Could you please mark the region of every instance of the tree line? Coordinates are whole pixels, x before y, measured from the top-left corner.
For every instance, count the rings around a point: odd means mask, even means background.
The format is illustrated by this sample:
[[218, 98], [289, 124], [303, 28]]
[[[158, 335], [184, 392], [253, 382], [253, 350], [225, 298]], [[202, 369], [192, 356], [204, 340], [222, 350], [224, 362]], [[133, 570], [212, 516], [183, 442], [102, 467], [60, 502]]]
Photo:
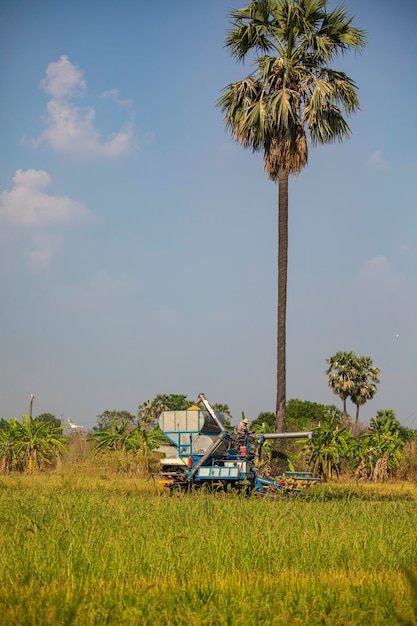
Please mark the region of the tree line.
[[[316, 473], [327, 478], [339, 475], [349, 469], [361, 478], [373, 480], [393, 475], [398, 468], [402, 447], [416, 438], [416, 432], [401, 425], [392, 409], [378, 410], [367, 429], [359, 424], [359, 408], [376, 395], [380, 370], [374, 366], [371, 357], [340, 351], [326, 359], [328, 384], [342, 402], [342, 408], [298, 399], [290, 399], [286, 405], [287, 429], [294, 431], [314, 430], [316, 436], [305, 444], [301, 456], [293, 456], [293, 461], [302, 459]], [[136, 415], [124, 410], [106, 410], [97, 416], [97, 424], [90, 433], [82, 433], [92, 444], [94, 453], [121, 452], [149, 470], [154, 461], [153, 451], [165, 441], [157, 423], [160, 414], [166, 410], [186, 410], [194, 404], [185, 394], [157, 394], [153, 400], [147, 400], [138, 406]], [[49, 412], [33, 418], [24, 415], [21, 423], [15, 418], [0, 421], [0, 472], [21, 471], [32, 473], [56, 466], [67, 449], [71, 439], [60, 420]], [[262, 412], [250, 423], [250, 429], [256, 433], [276, 431], [276, 413]], [[226, 427], [232, 429], [232, 415], [228, 404], [214, 403], [213, 408], [224, 415]], [[348, 398], [356, 406], [355, 421], [351, 419], [347, 411]], [[273, 462], [273, 447], [266, 445], [266, 461]], [[289, 447], [289, 459], [295, 454]]]

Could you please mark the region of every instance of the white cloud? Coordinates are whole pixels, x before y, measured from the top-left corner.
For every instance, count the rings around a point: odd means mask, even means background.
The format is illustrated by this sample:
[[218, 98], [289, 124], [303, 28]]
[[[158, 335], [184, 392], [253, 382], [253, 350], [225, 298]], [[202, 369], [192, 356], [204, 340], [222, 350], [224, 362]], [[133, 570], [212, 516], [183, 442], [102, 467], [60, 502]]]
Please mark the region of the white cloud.
[[46, 72], [46, 76], [40, 83], [41, 87], [56, 100], [62, 100], [66, 98], [70, 98], [78, 92], [83, 92], [86, 88], [86, 82], [83, 78], [84, 72], [75, 67], [69, 60], [66, 55], [62, 55], [58, 62], [53, 62], [48, 65]]
[[367, 162], [370, 167], [377, 170], [385, 170], [389, 169], [390, 165], [389, 162], [382, 158], [382, 152], [378, 150], [372, 153]]
[[112, 99], [115, 103], [128, 109], [131, 109], [133, 105], [132, 101], [128, 99], [121, 99], [119, 94], [119, 90], [117, 89], [111, 89], [113, 90], [108, 90], [102, 93], [101, 96], [103, 98], [107, 98]]
[[51, 235], [50, 233], [38, 233], [34, 235], [33, 241], [34, 247], [26, 253], [31, 266], [36, 269], [42, 269], [48, 267], [50, 264], [53, 256], [61, 247], [61, 238], [55, 235]]
[[366, 284], [371, 283], [373, 284], [384, 285], [386, 289], [388, 286], [393, 287], [399, 284], [403, 284], [406, 280], [404, 275], [395, 271], [386, 256], [380, 255], [367, 260], [362, 266], [358, 278]]
[[66, 223], [89, 215], [90, 213], [86, 206], [82, 203], [63, 196], [57, 196], [49, 195], [42, 190], [51, 184], [51, 178], [47, 171], [31, 169], [25, 171], [18, 169], [13, 179], [14, 185], [12, 189], [3, 191], [0, 196], [0, 220], [12, 224], [24, 226], [46, 226]]
[[134, 118], [131, 101], [121, 99], [117, 89], [110, 90], [103, 93], [102, 97], [112, 98], [117, 104], [129, 110], [129, 119], [119, 132], [113, 134], [106, 139], [102, 139], [100, 132], [94, 127], [95, 115], [95, 109], [91, 107], [79, 107], [72, 101], [75, 97], [83, 95], [87, 87], [86, 82], [83, 77], [83, 72], [70, 62], [67, 56], [62, 55], [58, 61], [49, 64], [46, 71], [46, 77], [41, 81], [40, 85], [51, 97], [47, 105], [48, 116], [46, 129], [35, 141], [35, 146], [45, 141], [56, 151], [80, 158], [107, 157], [115, 157], [129, 153], [136, 146]]

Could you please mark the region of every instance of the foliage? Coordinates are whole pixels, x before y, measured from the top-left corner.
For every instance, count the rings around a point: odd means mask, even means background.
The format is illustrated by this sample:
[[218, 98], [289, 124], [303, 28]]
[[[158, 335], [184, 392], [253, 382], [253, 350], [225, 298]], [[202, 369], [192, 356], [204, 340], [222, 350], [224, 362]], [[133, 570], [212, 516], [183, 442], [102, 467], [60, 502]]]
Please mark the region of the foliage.
[[347, 352], [339, 351], [333, 356], [326, 359], [326, 361], [329, 365], [325, 372], [328, 377], [328, 383], [334, 393], [343, 401], [343, 412], [347, 416], [346, 401], [352, 394], [355, 385], [354, 380], [357, 357], [354, 352]]
[[417, 440], [407, 441], [402, 449], [400, 461], [398, 470], [396, 475], [399, 479], [413, 481], [417, 484]]
[[369, 400], [373, 398], [377, 390], [376, 384], [380, 383], [378, 377], [380, 370], [374, 366], [371, 357], [367, 356], [363, 356], [358, 358], [355, 370], [356, 374], [354, 378], [354, 387], [351, 396], [351, 400], [356, 406], [356, 416], [355, 421], [357, 426], [359, 418], [359, 412], [360, 406], [364, 405]]
[[400, 438], [397, 430], [390, 431], [386, 425], [382, 427], [378, 427], [374, 424], [369, 430], [358, 437], [352, 438], [349, 448], [348, 454], [351, 459], [351, 465], [355, 472], [358, 478], [372, 481], [385, 480], [394, 474], [398, 468], [401, 456], [400, 452], [404, 442]]
[[5, 474], [14, 470], [32, 473], [44, 469], [57, 463], [62, 455], [66, 450], [67, 439], [62, 434], [63, 426], [57, 426], [51, 421], [37, 421], [25, 415], [23, 415], [21, 424], [15, 417], [11, 419], [7, 427], [0, 430], [0, 471]]
[[214, 411], [222, 414], [224, 418], [224, 424], [226, 428], [230, 428], [231, 426], [232, 417], [229, 406], [227, 404], [223, 404], [215, 403], [212, 407]]
[[[333, 405], [324, 405], [313, 402], [296, 399], [290, 399], [287, 403], [287, 431], [304, 431], [316, 428], [318, 425], [323, 424], [329, 421], [342, 423], [344, 417], [342, 411]], [[256, 419], [251, 422], [251, 431], [258, 425], [265, 423], [272, 429], [267, 432], [275, 432], [275, 414], [271, 412], [261, 412]]]
[[126, 421], [119, 423], [115, 420], [112, 420], [108, 429], [97, 432], [92, 435], [91, 439], [96, 442], [96, 451], [98, 452], [104, 450], [125, 450], [129, 447], [129, 443], [132, 437], [131, 434], [135, 429], [128, 429], [128, 425]]
[[340, 423], [336, 418], [332, 418], [326, 423], [318, 427], [314, 431], [314, 437], [304, 444], [303, 453], [307, 454], [307, 461], [314, 474], [329, 479], [334, 477], [340, 475], [343, 461], [347, 455], [350, 433], [346, 427], [340, 427]]
[[[159, 394], [151, 401], [147, 400], [138, 407], [138, 418], [139, 424], [143, 424], [147, 428], [156, 424], [159, 417], [162, 412], [168, 410], [174, 411], [181, 410], [186, 410], [195, 403], [189, 400], [186, 395], [180, 394]], [[232, 417], [228, 405], [216, 403], [212, 405], [214, 411], [222, 413], [225, 419], [225, 423], [226, 427], [230, 426]]]
[[133, 460], [140, 461], [144, 464], [147, 471], [151, 471], [156, 464], [157, 460], [153, 456], [153, 452], [165, 439], [159, 427], [155, 427], [150, 430], [144, 423], [140, 423], [135, 427], [129, 427], [126, 422], [122, 422], [119, 426], [114, 420], [108, 430], [95, 433], [91, 436], [90, 440], [95, 442], [95, 454], [111, 451], [116, 452], [122, 452], [126, 456], [133, 456]]
[[405, 442], [410, 441], [414, 438], [415, 434], [413, 430], [402, 425], [396, 417], [395, 412], [391, 409], [381, 409], [383, 410], [378, 410], [375, 417], [371, 419], [370, 426], [370, 431], [377, 431], [394, 433], [398, 433], [399, 437]]
[[63, 425], [61, 419], [50, 413], [43, 413], [34, 418], [35, 423], [36, 422], [49, 422], [53, 424], [56, 428], [58, 428]]
[[187, 399], [187, 396], [182, 394], [159, 394], [151, 401], [148, 400], [139, 405], [137, 414], [139, 423], [144, 425], [146, 428], [156, 423], [161, 413], [166, 410], [187, 410], [193, 403]]
[[[257, 419], [252, 422], [250, 426], [250, 431], [256, 434], [270, 433], [275, 432], [275, 413], [260, 413]], [[265, 440], [262, 446], [262, 459], [259, 460], [258, 466], [261, 470], [263, 465], [271, 463], [274, 447], [274, 440]], [[259, 422], [260, 417], [264, 415], [267, 417], [268, 421]]]
[[344, 116], [354, 112], [360, 107], [354, 82], [346, 74], [332, 69], [330, 65], [338, 55], [350, 49], [357, 50], [365, 44], [365, 32], [352, 26], [352, 19], [342, 6], [327, 12], [326, 0], [252, 0], [246, 7], [231, 11], [232, 25], [226, 39], [226, 46], [236, 60], [243, 61], [250, 56], [256, 70], [244, 79], [229, 85], [217, 103], [225, 116], [225, 124], [235, 140], [244, 147], [263, 154], [266, 175], [279, 186], [278, 305], [277, 382], [276, 427], [279, 432], [285, 430], [286, 406], [286, 321], [288, 233], [288, 176], [296, 175], [306, 166], [308, 158], [308, 140], [314, 145], [340, 141], [349, 136], [350, 131]]
[[359, 357], [353, 352], [346, 352], [340, 351], [325, 360], [330, 365], [325, 372], [328, 376], [328, 384], [343, 402], [343, 411], [347, 416], [346, 401], [348, 397], [356, 406], [356, 416], [355, 421], [357, 430], [360, 407], [375, 395], [377, 388], [379, 369], [373, 366], [373, 362], [370, 356], [363, 356]]
[[320, 425], [328, 422], [341, 424], [343, 417], [343, 413], [333, 405], [324, 405], [313, 402], [296, 399], [291, 399], [287, 404], [287, 420], [288, 430], [303, 431], [313, 429]]
[[115, 410], [106, 410], [97, 416], [97, 426], [92, 429], [95, 431], [104, 431], [111, 427], [113, 422], [120, 426], [124, 423], [128, 425], [133, 425], [136, 417], [129, 412], [125, 410]]
[[[275, 432], [275, 424], [276, 418], [275, 413], [271, 412], [260, 412], [257, 418], [250, 423], [250, 430], [256, 432]], [[267, 430], [262, 430], [263, 424], [267, 427]], [[258, 430], [259, 426], [262, 429]]]

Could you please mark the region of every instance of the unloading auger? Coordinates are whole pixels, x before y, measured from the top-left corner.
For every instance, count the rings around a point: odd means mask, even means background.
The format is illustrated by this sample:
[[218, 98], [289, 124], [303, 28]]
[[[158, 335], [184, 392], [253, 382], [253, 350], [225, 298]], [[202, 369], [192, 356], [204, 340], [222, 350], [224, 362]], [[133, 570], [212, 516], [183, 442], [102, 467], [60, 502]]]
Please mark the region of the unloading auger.
[[211, 485], [216, 487], [241, 489], [261, 495], [285, 491], [298, 491], [319, 481], [311, 472], [286, 472], [282, 475], [274, 478], [261, 476], [257, 466], [262, 454], [262, 448], [265, 441], [273, 439], [300, 439], [314, 437], [313, 431], [301, 432], [253, 434], [248, 432], [243, 436], [227, 431], [224, 417], [220, 412], [215, 412], [203, 393], [200, 393], [195, 404], [186, 410], [178, 411], [163, 411], [159, 418], [159, 425], [163, 433], [172, 445], [165, 458], [161, 459], [162, 474], [167, 481], [165, 485], [172, 490]]

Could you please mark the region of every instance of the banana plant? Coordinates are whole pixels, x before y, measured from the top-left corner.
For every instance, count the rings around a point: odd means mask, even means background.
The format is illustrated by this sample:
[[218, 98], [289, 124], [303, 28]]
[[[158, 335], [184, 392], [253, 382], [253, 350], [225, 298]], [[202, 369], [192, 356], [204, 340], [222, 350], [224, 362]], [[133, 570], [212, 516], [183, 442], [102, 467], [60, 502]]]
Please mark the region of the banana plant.
[[21, 424], [15, 417], [9, 423], [8, 428], [2, 429], [0, 437], [0, 455], [3, 471], [17, 470], [32, 473], [44, 469], [46, 465], [50, 465], [65, 452], [67, 439], [62, 434], [63, 426], [56, 427], [52, 422], [37, 422], [24, 414]]
[[348, 443], [352, 433], [346, 428], [341, 426], [333, 417], [329, 422], [316, 428], [314, 432], [314, 437], [305, 443], [302, 452], [307, 455], [307, 462], [314, 474], [323, 477], [326, 481], [340, 474], [343, 460], [347, 457]]
[[375, 430], [370, 428], [368, 432], [359, 437], [352, 439], [348, 449], [348, 455], [350, 458], [350, 464], [359, 478], [371, 480], [386, 479], [398, 469], [401, 456], [401, 449], [404, 444], [397, 431], [392, 432], [388, 429]]

